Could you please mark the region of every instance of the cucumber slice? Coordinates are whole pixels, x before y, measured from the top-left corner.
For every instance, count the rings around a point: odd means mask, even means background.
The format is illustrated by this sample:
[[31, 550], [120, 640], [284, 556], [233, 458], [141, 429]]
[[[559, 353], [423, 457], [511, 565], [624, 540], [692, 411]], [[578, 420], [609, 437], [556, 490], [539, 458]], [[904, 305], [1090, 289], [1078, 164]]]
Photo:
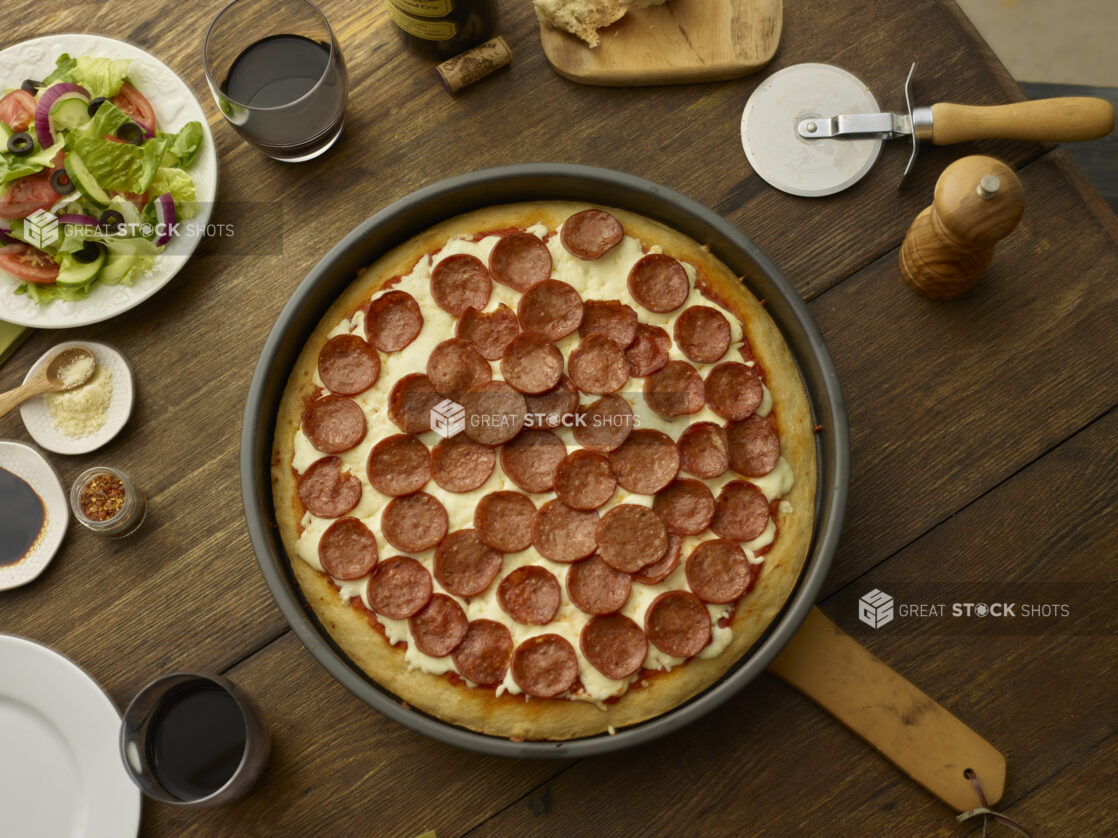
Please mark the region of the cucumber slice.
[[84, 285], [96, 278], [105, 264], [107, 256], [105, 247], [100, 247], [98, 257], [89, 263], [78, 262], [70, 254], [61, 258], [61, 268], [55, 282], [57, 286], [72, 287]]
[[71, 180], [80, 193], [95, 206], [99, 209], [107, 208], [111, 199], [105, 191], [97, 182], [78, 155], [73, 152], [67, 152], [64, 161], [64, 167]]
[[101, 272], [100, 281], [106, 285], [118, 284], [132, 269], [138, 258], [135, 254], [114, 252], [110, 254]]
[[78, 94], [64, 94], [54, 105], [50, 111], [51, 122], [56, 129], [72, 130], [80, 127], [90, 121], [88, 110], [89, 102]]

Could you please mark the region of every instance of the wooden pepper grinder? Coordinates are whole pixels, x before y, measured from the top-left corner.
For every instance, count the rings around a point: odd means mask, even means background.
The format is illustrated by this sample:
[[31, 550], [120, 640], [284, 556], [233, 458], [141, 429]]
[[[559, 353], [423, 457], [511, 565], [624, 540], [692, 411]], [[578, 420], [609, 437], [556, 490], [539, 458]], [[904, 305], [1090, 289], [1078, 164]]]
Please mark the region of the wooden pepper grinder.
[[992, 260], [995, 244], [1015, 228], [1024, 212], [1023, 191], [1018, 176], [1006, 165], [993, 157], [974, 155], [957, 160], [945, 169], [936, 184], [933, 203], [918, 215], [906, 234], [899, 256], [901, 274], [911, 289], [929, 299], [950, 299], [966, 292], [975, 285]]

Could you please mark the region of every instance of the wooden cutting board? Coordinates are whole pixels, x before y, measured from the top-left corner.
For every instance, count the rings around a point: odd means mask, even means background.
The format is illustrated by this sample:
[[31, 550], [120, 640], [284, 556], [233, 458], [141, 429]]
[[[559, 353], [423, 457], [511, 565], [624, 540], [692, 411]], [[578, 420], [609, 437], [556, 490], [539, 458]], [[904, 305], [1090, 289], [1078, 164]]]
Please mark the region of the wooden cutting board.
[[558, 74], [584, 84], [612, 86], [685, 83], [731, 79], [752, 73], [766, 65], [777, 51], [782, 25], [782, 0], [671, 0], [666, 5], [629, 11], [618, 23], [599, 31], [601, 44], [593, 50], [573, 35], [541, 25], [541, 41], [546, 58]]

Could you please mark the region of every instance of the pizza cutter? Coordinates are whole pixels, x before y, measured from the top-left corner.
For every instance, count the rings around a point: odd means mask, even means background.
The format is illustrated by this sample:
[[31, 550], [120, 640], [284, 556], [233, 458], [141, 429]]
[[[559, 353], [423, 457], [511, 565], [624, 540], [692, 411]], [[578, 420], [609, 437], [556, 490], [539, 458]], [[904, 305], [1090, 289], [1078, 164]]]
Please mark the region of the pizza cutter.
[[916, 65], [912, 64], [905, 83], [906, 114], [882, 113], [870, 89], [850, 72], [828, 64], [806, 63], [785, 68], [768, 77], [754, 90], [743, 111], [741, 129], [743, 147], [752, 168], [768, 183], [786, 192], [803, 196], [826, 196], [852, 186], [866, 174], [879, 156], [883, 140], [907, 137], [911, 139], [911, 153], [901, 181], [913, 168], [921, 139], [939, 145], [991, 138], [1057, 142], [1088, 140], [1106, 136], [1114, 127], [1113, 105], [1096, 97], [1066, 97], [992, 106], [974, 106], [940, 103], [927, 107], [913, 107], [912, 86]]

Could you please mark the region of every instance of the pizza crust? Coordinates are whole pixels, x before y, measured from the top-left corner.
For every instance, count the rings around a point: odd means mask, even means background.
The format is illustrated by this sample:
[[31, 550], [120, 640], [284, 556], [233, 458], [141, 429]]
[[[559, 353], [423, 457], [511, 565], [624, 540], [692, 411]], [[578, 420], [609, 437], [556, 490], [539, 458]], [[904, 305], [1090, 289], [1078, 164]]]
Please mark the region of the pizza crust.
[[272, 474], [276, 521], [296, 578], [311, 608], [337, 645], [361, 671], [404, 703], [445, 721], [490, 735], [518, 739], [563, 740], [601, 734], [662, 715], [715, 683], [762, 637], [795, 587], [811, 544], [816, 484], [816, 456], [810, 409], [797, 367], [774, 322], [730, 270], [694, 240], [651, 219], [619, 209], [601, 206], [621, 221], [628, 234], [698, 268], [696, 283], [703, 293], [733, 313], [743, 323], [755, 356], [764, 370], [785, 459], [794, 471], [796, 481], [774, 516], [778, 536], [765, 558], [758, 585], [738, 603], [732, 621], [733, 638], [726, 649], [713, 659], [694, 658], [668, 672], [647, 673], [621, 697], [600, 707], [588, 701], [532, 698], [508, 694], [497, 696], [492, 688], [472, 688], [457, 680], [408, 667], [402, 648], [391, 646], [362, 609], [342, 602], [331, 580], [298, 558], [295, 547], [303, 514], [292, 467], [293, 443], [306, 399], [314, 392], [313, 378], [319, 352], [332, 328], [396, 276], [407, 274], [424, 254], [440, 249], [451, 236], [529, 226], [541, 222], [554, 232], [569, 215], [592, 205], [563, 202], [543, 202], [490, 207], [449, 219], [393, 249], [363, 272], [327, 311], [308, 340], [289, 377], [277, 417]]

